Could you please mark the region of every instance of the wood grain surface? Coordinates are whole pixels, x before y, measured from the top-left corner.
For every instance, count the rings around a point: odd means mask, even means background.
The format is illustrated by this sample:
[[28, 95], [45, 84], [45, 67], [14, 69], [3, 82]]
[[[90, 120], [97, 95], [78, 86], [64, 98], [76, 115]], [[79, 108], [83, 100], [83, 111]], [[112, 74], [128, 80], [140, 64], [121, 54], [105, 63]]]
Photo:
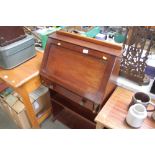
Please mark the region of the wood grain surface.
[[66, 42], [70, 42], [70, 43], [84, 47], [86, 47], [102, 52], [112, 55], [120, 57], [122, 53], [122, 46], [119, 46], [114, 44], [101, 41], [99, 41], [99, 40], [87, 37], [79, 36], [80, 35], [70, 34], [71, 33], [57, 31], [57, 33], [53, 33], [50, 37], [50, 38], [57, 39], [61, 41], [65, 40]]
[[[100, 128], [100, 126], [107, 127], [107, 128], [120, 129], [124, 128], [128, 129], [132, 128], [126, 123], [125, 119], [127, 115], [128, 111], [128, 107], [132, 98], [132, 97], [134, 93], [126, 89], [119, 87], [116, 88], [116, 89], [104, 106], [95, 119], [95, 120], [97, 123], [97, 127]], [[146, 129], [155, 128], [155, 122], [151, 117], [151, 113], [152, 115], [151, 111], [148, 115], [147, 120], [146, 118], [141, 128], [142, 130], [142, 128]]]
[[22, 85], [31, 79], [39, 75], [39, 72], [42, 59], [43, 55], [43, 53], [39, 52], [37, 52], [37, 55], [33, 58], [24, 63], [17, 67], [13, 69], [9, 70], [0, 69], [0, 79], [1, 79], [11, 86], [11, 87], [16, 88]]
[[[42, 78], [43, 77], [48, 79], [52, 82], [58, 84], [71, 91], [82, 97], [95, 103], [101, 105], [107, 97], [113, 90], [115, 86], [111, 84], [113, 77], [118, 77], [119, 68], [117, 64], [120, 63], [116, 59], [120, 56], [122, 51], [109, 46], [105, 46], [84, 40], [54, 33], [49, 37], [45, 51], [40, 74]], [[87, 51], [89, 53], [84, 53], [83, 51]]]

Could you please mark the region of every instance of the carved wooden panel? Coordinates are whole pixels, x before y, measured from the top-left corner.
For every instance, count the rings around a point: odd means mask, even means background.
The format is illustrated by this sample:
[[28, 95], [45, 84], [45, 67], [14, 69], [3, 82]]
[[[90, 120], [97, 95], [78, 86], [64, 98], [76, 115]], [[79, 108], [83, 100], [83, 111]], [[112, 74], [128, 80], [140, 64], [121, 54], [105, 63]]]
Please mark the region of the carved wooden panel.
[[152, 30], [148, 28], [137, 26], [135, 27], [127, 27], [127, 31], [128, 31], [126, 40], [124, 43], [123, 48], [123, 52], [121, 64], [121, 69], [120, 74], [123, 76], [136, 82], [140, 85], [146, 84], [149, 83], [149, 79], [148, 81], [145, 74], [146, 63], [147, 57], [148, 59], [149, 52], [153, 42], [153, 36], [154, 34]]

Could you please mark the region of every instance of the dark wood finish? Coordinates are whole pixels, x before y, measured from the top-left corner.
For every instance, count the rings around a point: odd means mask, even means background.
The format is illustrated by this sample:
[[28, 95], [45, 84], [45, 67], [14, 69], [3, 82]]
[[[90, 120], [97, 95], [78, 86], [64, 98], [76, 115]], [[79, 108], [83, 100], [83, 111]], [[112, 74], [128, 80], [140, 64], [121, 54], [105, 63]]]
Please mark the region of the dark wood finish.
[[[69, 42], [75, 45], [79, 45], [83, 47], [91, 48], [91, 49], [99, 51], [105, 53], [116, 56], [120, 57], [120, 55], [122, 52], [120, 53], [121, 49], [122, 51], [122, 47], [121, 45], [113, 44], [108, 42], [102, 41], [96, 39], [80, 36], [78, 35], [65, 32], [57, 31], [57, 33], [55, 33], [49, 37], [60, 41], [62, 41]], [[61, 36], [61, 37], [58, 36], [62, 35]]]
[[115, 81], [116, 81], [119, 74], [121, 59], [120, 58], [116, 58], [115, 60], [115, 64], [110, 76], [110, 79], [108, 81], [105, 93], [105, 96], [104, 101], [106, 102], [109, 97], [110, 97], [111, 93], [115, 90], [116, 86], [114, 82]]
[[67, 109], [63, 109], [59, 115], [57, 116], [57, 120], [58, 120], [67, 126], [72, 129], [95, 129], [95, 123], [91, 123], [87, 121], [83, 120], [83, 118], [79, 117], [77, 117], [75, 113], [72, 112], [74, 111], [68, 111]]
[[5, 46], [19, 40], [24, 38], [25, 37], [26, 37], [24, 30], [22, 26], [0, 26], [0, 46]]
[[[93, 122], [96, 115], [97, 114], [92, 113], [91, 111], [86, 108], [83, 108], [83, 106], [78, 104], [67, 98], [57, 93], [51, 92], [51, 100], [60, 105], [60, 106], [64, 108], [64, 107], [68, 109], [71, 109], [78, 114], [83, 116], [89, 120]], [[58, 113], [53, 114], [55, 115]]]
[[59, 31], [56, 33], [66, 35], [71, 37], [74, 38], [75, 38], [86, 41], [97, 44], [97, 45], [101, 45], [107, 47], [113, 48], [114, 49], [121, 50], [122, 48], [122, 46], [120, 45], [114, 44], [109, 42], [103, 41], [98, 40], [93, 38], [85, 37], [78, 35], [70, 33], [68, 33], [64, 31]]
[[80, 115], [89, 120], [93, 121], [94, 118], [98, 109], [98, 107], [102, 107], [110, 94], [115, 88], [114, 80], [117, 76], [119, 72], [119, 58], [121, 54], [121, 47], [119, 50], [113, 45], [108, 44], [96, 43], [96, 41], [92, 42], [92, 39], [81, 37], [72, 35], [68, 35], [60, 32], [57, 32], [50, 36], [48, 40], [40, 72], [41, 77], [43, 83], [51, 89], [51, 95], [54, 91], [56, 94], [50, 97], [54, 99], [54, 103], [59, 100], [59, 105], [61, 102], [61, 106], [70, 109]]

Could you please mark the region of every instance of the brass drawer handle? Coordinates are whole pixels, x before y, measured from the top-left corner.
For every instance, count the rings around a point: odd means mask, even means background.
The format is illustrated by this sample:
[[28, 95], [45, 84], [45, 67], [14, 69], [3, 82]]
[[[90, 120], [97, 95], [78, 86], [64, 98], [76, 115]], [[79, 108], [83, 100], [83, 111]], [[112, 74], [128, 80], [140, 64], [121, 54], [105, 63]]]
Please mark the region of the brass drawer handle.
[[62, 44], [59, 42], [56, 44], [59, 46]]
[[102, 59], [106, 61], [107, 61], [107, 57], [103, 56]]

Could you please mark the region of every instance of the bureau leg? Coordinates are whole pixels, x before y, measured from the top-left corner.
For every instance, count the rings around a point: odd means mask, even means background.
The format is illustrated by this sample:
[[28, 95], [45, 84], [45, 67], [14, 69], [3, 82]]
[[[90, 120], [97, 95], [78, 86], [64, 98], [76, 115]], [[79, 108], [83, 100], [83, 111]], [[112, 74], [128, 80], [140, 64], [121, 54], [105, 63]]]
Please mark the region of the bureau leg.
[[53, 116], [52, 121], [54, 122], [58, 117], [64, 109], [63, 107], [56, 103], [57, 102], [52, 101], [52, 112]]
[[60, 112], [54, 115], [53, 116], [51, 120], [54, 122], [56, 119], [57, 121], [57, 119], [61, 114], [63, 111], [62, 109]]

